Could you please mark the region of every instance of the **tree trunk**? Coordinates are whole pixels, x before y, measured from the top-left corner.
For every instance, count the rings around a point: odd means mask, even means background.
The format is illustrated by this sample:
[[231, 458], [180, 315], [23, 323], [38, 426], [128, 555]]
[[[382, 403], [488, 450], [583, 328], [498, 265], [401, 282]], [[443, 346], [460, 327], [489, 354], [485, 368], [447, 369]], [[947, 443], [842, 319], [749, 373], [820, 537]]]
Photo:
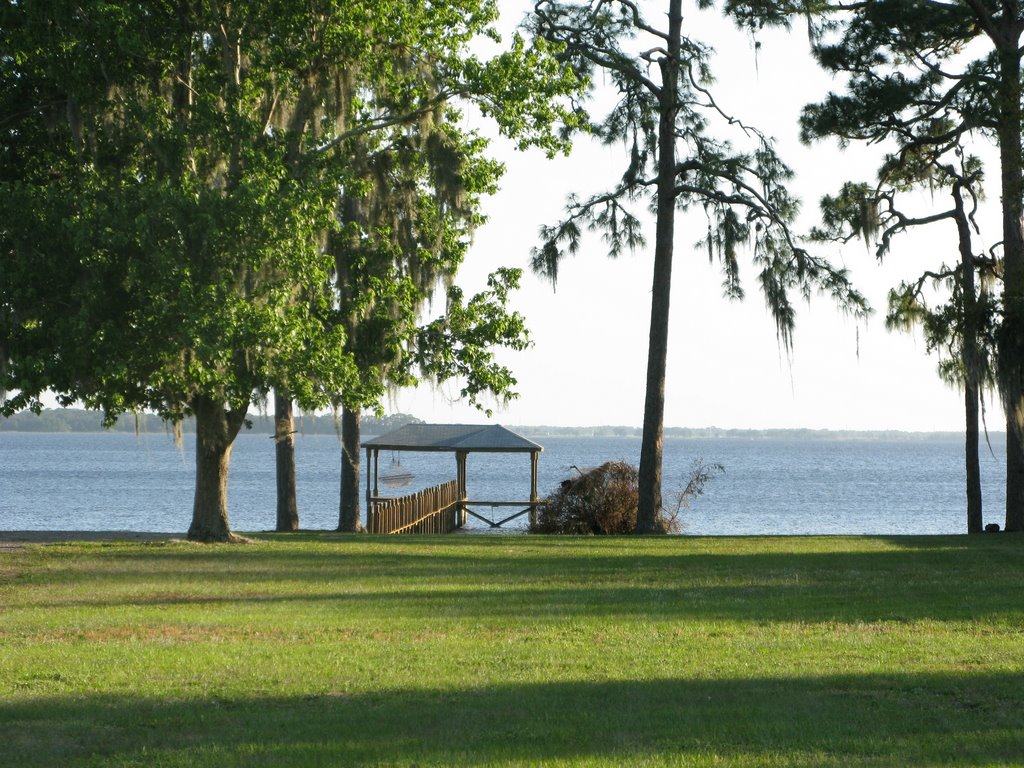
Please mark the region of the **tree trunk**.
[[297, 503], [293, 408], [291, 399], [283, 396], [275, 390], [274, 398], [275, 414], [275, 447], [277, 500], [276, 511], [276, 531], [281, 532], [296, 531], [299, 526]]
[[980, 474], [979, 445], [979, 391], [977, 386], [973, 383], [965, 385], [965, 421], [966, 425], [965, 438], [966, 489], [967, 503], [967, 530], [970, 534], [983, 532], [984, 527], [983, 520], [982, 492]]
[[681, 0], [670, 0], [669, 17], [668, 54], [661, 62], [662, 89], [659, 95], [659, 115], [657, 216], [645, 405], [639, 473], [639, 494], [636, 533], [664, 533], [666, 529], [662, 515], [662, 468], [664, 412], [669, 320], [676, 198], [675, 122], [678, 109], [678, 86], [681, 31]]
[[998, 361], [1000, 388], [1006, 415], [1007, 464], [1005, 529], [1009, 531], [1024, 531], [1024, 232], [1021, 225], [1024, 212], [1024, 188], [1022, 155], [1020, 54], [1017, 49], [1017, 37], [1008, 34], [1005, 42], [999, 46], [1000, 66], [998, 139], [1000, 148], [1004, 271], [1003, 304], [1004, 315], [999, 337]]
[[196, 472], [193, 517], [187, 536], [192, 541], [211, 542], [239, 541], [239, 537], [231, 532], [228, 520], [227, 499], [228, 473], [233, 442], [244, 420], [247, 407], [225, 410], [222, 403], [206, 397], [195, 397], [192, 402], [196, 425]]
[[967, 533], [979, 533], [983, 531], [983, 516], [979, 453], [979, 405], [981, 372], [980, 368], [978, 303], [975, 282], [975, 270], [970, 225], [964, 206], [961, 187], [958, 181], [953, 187], [961, 264], [961, 301], [963, 317], [962, 327], [961, 359], [964, 372], [966, 497], [967, 495]]
[[364, 529], [362, 525], [359, 500], [360, 492], [360, 447], [361, 415], [359, 411], [344, 408], [342, 414], [342, 446], [339, 521], [338, 530], [344, 532], [362, 532]]

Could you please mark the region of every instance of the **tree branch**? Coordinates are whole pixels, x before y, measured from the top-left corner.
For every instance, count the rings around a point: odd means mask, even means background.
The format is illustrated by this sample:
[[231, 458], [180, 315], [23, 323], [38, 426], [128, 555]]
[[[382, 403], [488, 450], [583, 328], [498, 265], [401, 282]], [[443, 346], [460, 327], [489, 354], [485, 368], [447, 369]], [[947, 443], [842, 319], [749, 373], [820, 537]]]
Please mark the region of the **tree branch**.
[[1002, 48], [1006, 41], [993, 16], [982, 0], [964, 0], [965, 4], [970, 8], [979, 24], [998, 49]]
[[433, 111], [455, 95], [455, 92], [441, 92], [411, 111], [365, 123], [359, 126], [345, 131], [316, 149], [316, 153], [323, 153], [335, 148], [349, 139], [401, 124], [408, 123]]
[[651, 26], [643, 21], [638, 5], [632, 0], [615, 0], [618, 4], [627, 8], [631, 11], [633, 26], [654, 36], [669, 42], [669, 34]]
[[[540, 30], [563, 44], [574, 53], [593, 65], [619, 74], [626, 78], [642, 85], [655, 96], [659, 96], [662, 88], [632, 64], [631, 60], [616, 49], [609, 48], [594, 39], [585, 39], [583, 24], [571, 25], [559, 23], [543, 6], [550, 5], [550, 0], [538, 0], [534, 7], [534, 14], [540, 21]], [[608, 0], [602, 0], [589, 10], [588, 19], [592, 22]], [[590, 23], [590, 29], [596, 28], [596, 24]], [[624, 0], [613, 0], [618, 3]], [[659, 37], [664, 37], [655, 31]]]

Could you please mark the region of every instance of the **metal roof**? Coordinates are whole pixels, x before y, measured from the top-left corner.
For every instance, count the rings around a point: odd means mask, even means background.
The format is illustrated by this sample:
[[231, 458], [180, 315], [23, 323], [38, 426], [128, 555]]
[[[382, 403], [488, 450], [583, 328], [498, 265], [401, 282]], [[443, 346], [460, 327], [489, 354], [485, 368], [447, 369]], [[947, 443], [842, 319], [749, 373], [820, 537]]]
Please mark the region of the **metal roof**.
[[363, 442], [364, 447], [386, 450], [453, 452], [457, 451], [478, 452], [539, 452], [543, 450], [542, 446], [500, 425], [473, 425], [412, 423], [392, 432]]

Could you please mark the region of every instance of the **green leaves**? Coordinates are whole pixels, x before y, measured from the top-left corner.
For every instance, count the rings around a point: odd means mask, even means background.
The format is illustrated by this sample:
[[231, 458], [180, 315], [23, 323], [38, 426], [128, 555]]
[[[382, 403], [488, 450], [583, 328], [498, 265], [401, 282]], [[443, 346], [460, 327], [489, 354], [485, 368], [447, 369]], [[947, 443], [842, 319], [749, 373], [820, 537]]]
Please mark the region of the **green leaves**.
[[522, 350], [531, 345], [524, 318], [520, 313], [507, 309], [511, 292], [519, 287], [521, 270], [503, 268], [488, 276], [488, 288], [465, 301], [463, 291], [456, 286], [448, 288], [446, 314], [423, 327], [417, 332], [417, 361], [424, 374], [439, 380], [458, 379], [462, 381], [461, 396], [490, 416], [493, 411], [484, 405], [483, 398], [490, 395], [503, 404], [518, 396], [513, 389], [517, 382], [510, 369], [496, 361], [494, 347]]
[[878, 202], [874, 189], [866, 183], [846, 182], [836, 196], [825, 195], [820, 202], [823, 226], [812, 231], [812, 237], [817, 240], [841, 240], [845, 242], [855, 237], [864, 240], [866, 245], [870, 244], [878, 232], [880, 225]]
[[557, 56], [557, 49], [542, 38], [535, 39], [533, 46], [528, 48], [521, 35], [516, 34], [509, 49], [483, 64], [471, 59], [466, 61], [466, 75], [469, 94], [485, 115], [493, 118], [503, 134], [516, 140], [518, 148], [539, 147], [550, 157], [558, 153], [567, 153], [571, 145], [568, 139], [568, 132], [579, 129], [585, 118], [584, 114], [564, 101], [565, 97], [576, 93], [583, 87], [584, 79], [574, 70], [561, 64]]
[[[970, 333], [966, 326], [963, 264], [951, 269], [944, 264], [938, 270], [929, 272], [916, 281], [906, 281], [889, 291], [886, 324], [887, 329], [908, 332], [916, 328], [921, 330], [928, 354], [934, 354], [938, 357], [937, 369], [942, 380], [951, 386], [962, 387], [972, 379], [983, 388], [994, 389], [996, 385], [997, 344], [1002, 307], [998, 296], [990, 290], [981, 290], [975, 299]], [[942, 299], [929, 298], [926, 292], [928, 287], [941, 288], [944, 294]], [[972, 370], [968, 371], [965, 347], [971, 345]]]
[[32, 404], [46, 388], [115, 413], [149, 407], [178, 419], [196, 395], [238, 403], [272, 386], [294, 393], [304, 407], [317, 407], [344, 395], [365, 404], [381, 397], [386, 382], [411, 382], [418, 311], [438, 283], [449, 283], [465, 255], [470, 233], [482, 220], [480, 197], [493, 191], [503, 168], [485, 156], [486, 140], [458, 127], [458, 104], [474, 102], [517, 142], [554, 152], [566, 148], [558, 129], [577, 116], [562, 100], [578, 85], [544, 42], [530, 48], [520, 39], [489, 61], [466, 55], [467, 42], [480, 35], [494, 38], [495, 3], [490, 0], [326, 0], [313, 8], [272, 0], [243, 4], [188, 6], [117, 2], [85, 7], [69, 3], [4, 5], [0, 11], [0, 177], [1, 191], [0, 347], [4, 348], [1, 390], [19, 393], [4, 402], [8, 411]]
[[540, 227], [542, 245], [532, 250], [531, 266], [535, 272], [549, 279], [554, 287], [557, 282], [559, 263], [566, 254], [574, 254], [579, 250], [582, 234], [581, 225], [585, 225], [589, 231], [599, 232], [607, 246], [609, 257], [617, 257], [627, 250], [633, 251], [645, 244], [641, 221], [621, 201], [628, 195], [623, 190], [599, 195], [582, 202], [571, 196], [567, 208], [567, 217], [557, 225]]

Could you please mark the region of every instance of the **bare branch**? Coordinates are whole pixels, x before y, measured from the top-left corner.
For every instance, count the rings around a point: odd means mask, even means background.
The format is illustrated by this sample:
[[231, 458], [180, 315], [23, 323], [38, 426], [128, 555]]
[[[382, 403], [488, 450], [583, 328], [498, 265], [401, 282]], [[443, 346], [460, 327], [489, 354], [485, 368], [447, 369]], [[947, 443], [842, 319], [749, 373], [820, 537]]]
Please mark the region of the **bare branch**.
[[926, 217], [909, 217], [896, 208], [893, 193], [880, 195], [879, 202], [886, 201], [886, 214], [896, 221], [882, 232], [876, 251], [876, 256], [880, 261], [888, 251], [893, 237], [909, 228], [931, 224], [936, 222], [955, 218], [957, 212], [953, 209], [943, 211]]
[[761, 131], [753, 127], [746, 124], [739, 119], [727, 113], [722, 109], [708, 89], [699, 84], [693, 72], [692, 66], [687, 66], [687, 72], [688, 78], [693, 88], [704, 96], [707, 100], [706, 106], [718, 113], [728, 124], [737, 126], [746, 134], [755, 136], [764, 143], [767, 143], [767, 139]]

